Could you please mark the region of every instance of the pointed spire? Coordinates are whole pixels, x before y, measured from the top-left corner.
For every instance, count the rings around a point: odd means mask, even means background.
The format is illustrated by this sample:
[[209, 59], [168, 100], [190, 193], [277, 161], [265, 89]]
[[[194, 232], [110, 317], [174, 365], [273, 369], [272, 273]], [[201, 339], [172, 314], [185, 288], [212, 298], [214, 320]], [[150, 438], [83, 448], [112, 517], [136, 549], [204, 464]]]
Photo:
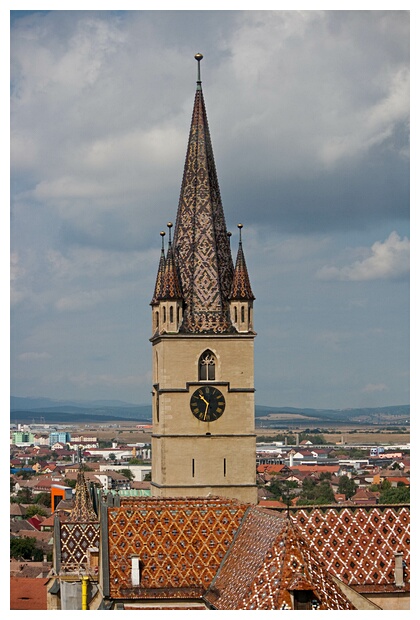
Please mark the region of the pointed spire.
[[160, 233], [162, 241], [161, 253], [160, 258], [156, 280], [154, 292], [152, 300], [150, 303], [152, 306], [157, 304], [161, 298], [164, 277], [165, 267], [164, 239], [165, 233], [166, 232], [162, 231]]
[[164, 275], [163, 277], [162, 288], [160, 299], [165, 300], [177, 299], [178, 300], [182, 299], [182, 293], [174, 258], [171, 237], [171, 230], [173, 225], [170, 221], [167, 225], [169, 230], [169, 241], [167, 254], [165, 262]]
[[79, 469], [76, 482], [75, 493], [74, 506], [69, 515], [68, 521], [73, 522], [83, 522], [98, 521], [98, 518], [93, 508], [91, 499], [84, 476], [83, 471]]
[[231, 300], [245, 300], [250, 301], [255, 299], [251, 287], [242, 245], [242, 231], [243, 225], [238, 223], [240, 237], [238, 251], [234, 273], [232, 287], [230, 297]]
[[232, 284], [233, 264], [217, 176], [201, 84], [200, 68], [201, 54], [197, 54], [198, 68], [198, 78], [181, 190], [174, 236], [174, 255], [178, 268], [185, 305], [181, 331], [189, 333], [226, 333], [233, 330], [230, 318], [228, 299]]

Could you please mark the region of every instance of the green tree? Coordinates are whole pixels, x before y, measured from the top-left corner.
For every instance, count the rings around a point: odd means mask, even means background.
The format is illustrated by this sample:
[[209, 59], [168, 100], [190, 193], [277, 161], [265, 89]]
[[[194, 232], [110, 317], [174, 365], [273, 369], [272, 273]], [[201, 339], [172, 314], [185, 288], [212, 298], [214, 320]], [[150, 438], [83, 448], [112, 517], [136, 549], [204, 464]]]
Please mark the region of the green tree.
[[119, 474], [120, 473], [131, 481], [135, 478], [133, 477], [135, 477], [133, 473], [130, 469], [124, 469], [126, 468], [119, 470]]
[[143, 461], [135, 457], [133, 457], [129, 459], [128, 464], [131, 465], [140, 465], [144, 462]]
[[32, 503], [33, 499], [32, 492], [29, 488], [22, 488], [17, 492], [16, 497], [16, 498], [19, 503], [23, 503], [27, 504]]
[[49, 507], [51, 506], [51, 494], [47, 492], [43, 492], [45, 493], [40, 493], [35, 496], [34, 500], [36, 504], [40, 504], [44, 506]]
[[397, 487], [391, 487], [387, 489], [382, 491], [379, 500], [379, 504], [405, 504], [409, 503], [410, 499], [410, 488], [407, 486], [399, 486]]
[[338, 492], [345, 495], [347, 500], [355, 494], [356, 490], [356, 485], [353, 479], [350, 478], [346, 475], [341, 475], [339, 481], [338, 488]]
[[316, 495], [314, 503], [317, 504], [326, 504], [335, 503], [334, 493], [329, 482], [326, 480], [322, 480], [316, 487]]
[[334, 494], [329, 481], [325, 479], [319, 482], [309, 477], [304, 479], [302, 486], [302, 490], [298, 501], [298, 505], [319, 505], [335, 503]]
[[115, 461], [116, 459], [116, 455], [114, 453], [110, 453], [109, 458], [111, 461]]
[[26, 511], [26, 515], [25, 515], [27, 519], [37, 514], [37, 515], [46, 517], [47, 513], [44, 508], [43, 508], [38, 504], [32, 504], [27, 507]]
[[37, 542], [35, 538], [27, 537], [23, 537], [21, 538], [18, 537], [10, 539], [10, 557], [16, 559], [22, 558], [25, 560], [43, 561], [43, 551], [37, 547]]

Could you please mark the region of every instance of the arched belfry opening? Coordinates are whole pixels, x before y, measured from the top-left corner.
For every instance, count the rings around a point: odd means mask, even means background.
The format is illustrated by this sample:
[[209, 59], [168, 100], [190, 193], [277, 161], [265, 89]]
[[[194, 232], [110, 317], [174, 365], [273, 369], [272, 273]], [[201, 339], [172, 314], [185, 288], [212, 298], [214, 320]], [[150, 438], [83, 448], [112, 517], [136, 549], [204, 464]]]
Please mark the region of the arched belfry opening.
[[198, 370], [198, 379], [201, 381], [211, 381], [216, 379], [216, 356], [210, 349], [206, 349], [201, 355], [199, 359]]

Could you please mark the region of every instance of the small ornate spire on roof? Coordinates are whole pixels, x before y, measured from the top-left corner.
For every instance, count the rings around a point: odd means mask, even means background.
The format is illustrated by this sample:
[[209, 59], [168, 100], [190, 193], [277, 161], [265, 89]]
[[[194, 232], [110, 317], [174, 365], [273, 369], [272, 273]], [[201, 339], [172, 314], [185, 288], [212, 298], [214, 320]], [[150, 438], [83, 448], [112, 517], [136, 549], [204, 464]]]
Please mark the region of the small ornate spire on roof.
[[75, 491], [74, 506], [69, 515], [68, 521], [73, 522], [83, 522], [98, 521], [98, 518], [94, 510], [83, 472], [80, 468], [77, 475]]
[[172, 222], [168, 222], [167, 226], [169, 230], [169, 238], [168, 249], [165, 264], [161, 295], [162, 300], [176, 299], [178, 300], [182, 299], [182, 293], [173, 253], [173, 249], [171, 235], [171, 230], [173, 226]]
[[161, 297], [163, 288], [163, 283], [165, 268], [164, 238], [166, 233], [162, 230], [160, 233], [162, 241], [161, 253], [160, 258], [156, 280], [154, 292], [152, 300], [150, 303], [152, 306], [158, 303]]
[[237, 258], [234, 273], [230, 298], [232, 300], [245, 300], [250, 301], [255, 299], [251, 287], [248, 273], [242, 246], [242, 231], [243, 225], [238, 223], [239, 234], [240, 236]]

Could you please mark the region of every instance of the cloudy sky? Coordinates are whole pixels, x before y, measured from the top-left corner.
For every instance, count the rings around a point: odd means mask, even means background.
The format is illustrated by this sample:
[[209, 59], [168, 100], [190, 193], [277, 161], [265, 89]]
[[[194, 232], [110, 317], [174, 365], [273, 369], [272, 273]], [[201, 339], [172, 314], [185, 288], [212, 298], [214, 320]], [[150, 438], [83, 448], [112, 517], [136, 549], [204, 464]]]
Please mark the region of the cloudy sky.
[[257, 405], [335, 408], [407, 404], [409, 400], [409, 17], [408, 11], [69, 11], [14, 11], [11, 22], [11, 318], [11, 394], [19, 396], [42, 396], [64, 399], [119, 399], [135, 403], [149, 403], [151, 386], [151, 301], [160, 251], [160, 231], [175, 220], [195, 90], [197, 51], [205, 55], [201, 65], [203, 88], [225, 213], [236, 253], [237, 223], [242, 222], [244, 248], [256, 302], [255, 380]]

